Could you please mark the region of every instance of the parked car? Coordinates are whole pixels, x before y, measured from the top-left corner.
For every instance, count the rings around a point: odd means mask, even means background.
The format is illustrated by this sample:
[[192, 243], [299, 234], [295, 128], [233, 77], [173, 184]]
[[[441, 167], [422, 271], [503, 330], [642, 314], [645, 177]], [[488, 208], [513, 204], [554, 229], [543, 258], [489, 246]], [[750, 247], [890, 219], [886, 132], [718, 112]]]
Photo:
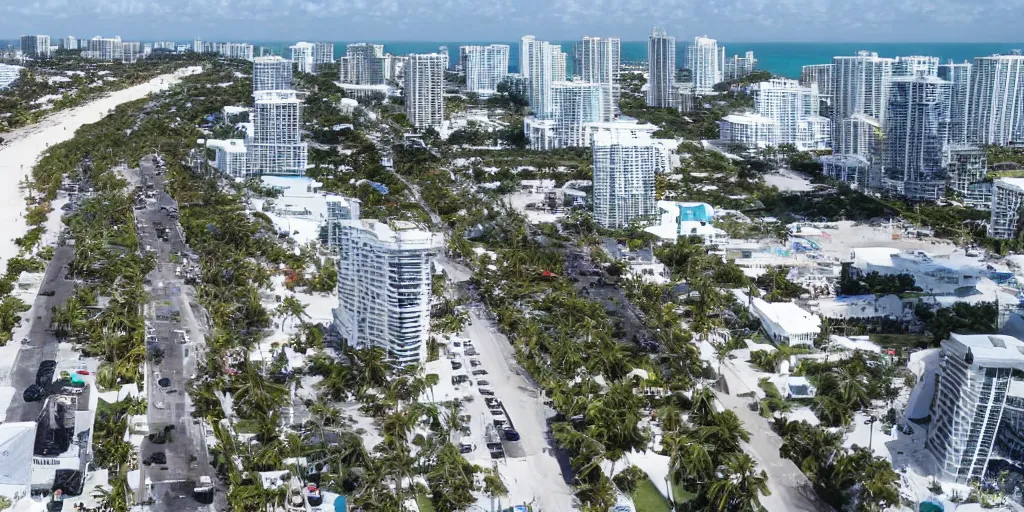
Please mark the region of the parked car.
[[35, 384], [34, 384], [27, 387], [23, 393], [23, 398], [25, 402], [33, 402], [38, 401], [45, 397], [46, 394], [43, 388]]
[[489, 373], [487, 371], [482, 369], [477, 369], [479, 370], [474, 370], [471, 372], [473, 376], [486, 375]]
[[481, 365], [481, 362], [477, 359], [471, 359], [470, 362], [471, 366], [475, 368]]
[[489, 384], [490, 383], [486, 380], [477, 380], [476, 383], [479, 386], [488, 386]]
[[52, 383], [56, 367], [56, 361], [43, 361], [38, 368], [35, 380], [36, 385], [45, 387]]
[[469, 348], [465, 351], [466, 355], [472, 356], [475, 356], [479, 354], [474, 348]]
[[453, 370], [457, 370], [462, 368], [462, 363], [455, 361], [451, 361], [451, 366]]
[[515, 430], [510, 428], [504, 430], [504, 436], [507, 441], [519, 441], [521, 438], [520, 434]]
[[494, 394], [495, 393], [491, 390], [486, 388], [478, 388], [478, 390], [481, 395], [488, 396], [493, 396]]

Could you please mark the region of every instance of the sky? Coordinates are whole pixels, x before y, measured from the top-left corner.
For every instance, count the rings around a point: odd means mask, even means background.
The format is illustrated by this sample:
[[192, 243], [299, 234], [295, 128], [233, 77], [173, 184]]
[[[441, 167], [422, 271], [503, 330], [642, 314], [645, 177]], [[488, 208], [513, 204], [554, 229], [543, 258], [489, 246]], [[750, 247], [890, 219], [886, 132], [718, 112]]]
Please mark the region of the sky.
[[284, 41], [304, 40], [443, 41], [513, 41], [528, 33], [549, 40], [573, 40], [585, 35], [617, 36], [625, 40], [644, 40], [655, 23], [680, 40], [706, 34], [719, 40], [745, 42], [1013, 42], [1023, 39], [1019, 28], [1024, 20], [1024, 0], [0, 0], [0, 38], [14, 38], [23, 34], [73, 35], [82, 38], [119, 35], [126, 40], [188, 40], [197, 37], [207, 40]]

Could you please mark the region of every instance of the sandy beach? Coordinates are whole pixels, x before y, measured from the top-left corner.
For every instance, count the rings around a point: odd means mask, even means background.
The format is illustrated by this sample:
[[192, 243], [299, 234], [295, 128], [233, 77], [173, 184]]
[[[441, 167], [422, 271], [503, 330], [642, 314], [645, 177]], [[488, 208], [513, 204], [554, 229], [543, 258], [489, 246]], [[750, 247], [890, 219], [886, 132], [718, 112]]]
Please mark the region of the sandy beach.
[[0, 264], [5, 265], [7, 259], [17, 254], [18, 249], [13, 240], [28, 231], [25, 221], [25, 192], [18, 184], [31, 175], [31, 170], [47, 147], [70, 139], [79, 127], [99, 121], [118, 105], [142, 98], [151, 93], [163, 90], [178, 82], [183, 77], [201, 72], [201, 67], [182, 68], [174, 73], [159, 76], [145, 83], [118, 91], [79, 107], [55, 113], [32, 125], [0, 135], [5, 139], [5, 144], [0, 147], [0, 204], [5, 205], [0, 210]]

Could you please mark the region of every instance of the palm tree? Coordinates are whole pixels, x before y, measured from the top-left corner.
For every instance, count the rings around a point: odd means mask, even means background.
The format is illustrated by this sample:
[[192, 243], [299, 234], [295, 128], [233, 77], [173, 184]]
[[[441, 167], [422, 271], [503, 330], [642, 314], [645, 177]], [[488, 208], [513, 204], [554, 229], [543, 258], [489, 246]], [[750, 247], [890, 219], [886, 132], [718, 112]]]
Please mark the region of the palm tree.
[[708, 489], [708, 499], [716, 510], [738, 512], [759, 512], [763, 510], [759, 500], [761, 495], [771, 495], [767, 485], [767, 474], [762, 470], [757, 472], [755, 463], [751, 457], [744, 453], [733, 453], [728, 456], [724, 465], [719, 468], [719, 478], [712, 482]]
[[308, 317], [306, 310], [306, 305], [301, 302], [294, 296], [288, 296], [283, 299], [276, 312], [282, 317], [282, 323], [286, 322], [288, 318], [301, 321], [304, 318]]

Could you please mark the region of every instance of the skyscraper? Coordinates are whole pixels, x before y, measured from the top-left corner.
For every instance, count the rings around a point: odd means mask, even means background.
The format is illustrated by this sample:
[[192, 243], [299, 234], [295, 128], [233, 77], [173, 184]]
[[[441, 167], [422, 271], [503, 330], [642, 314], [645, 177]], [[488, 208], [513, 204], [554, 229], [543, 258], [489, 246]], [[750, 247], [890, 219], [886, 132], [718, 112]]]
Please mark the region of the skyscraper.
[[494, 94], [498, 85], [507, 75], [508, 71], [510, 47], [506, 45], [491, 45], [487, 46], [460, 46], [460, 55], [463, 59], [462, 64], [465, 73], [467, 90], [485, 96]]
[[291, 61], [296, 67], [299, 72], [306, 73], [310, 73], [314, 72], [315, 67], [313, 59], [313, 44], [306, 42], [299, 42], [294, 45], [290, 46], [291, 56]]
[[833, 99], [833, 88], [834, 84], [833, 79], [833, 64], [818, 64], [816, 65], [807, 65], [802, 67], [800, 82], [803, 86], [817, 85], [819, 98], [831, 106]]
[[547, 150], [556, 148], [589, 146], [590, 142], [585, 124], [589, 123], [602, 122], [605, 110], [604, 105], [606, 88], [604, 84], [576, 81], [553, 82], [551, 89], [552, 110], [549, 119], [541, 120], [528, 116], [524, 121], [524, 128], [530, 140], [530, 148], [538, 150]]
[[800, 150], [826, 149], [829, 138], [830, 120], [819, 115], [820, 101], [815, 84], [805, 87], [795, 80], [783, 79], [774, 79], [753, 85], [755, 114], [735, 114], [727, 116], [719, 122], [722, 140], [760, 147], [792, 144]]
[[46, 35], [26, 35], [20, 37], [20, 46], [23, 54], [28, 57], [37, 58], [47, 58], [51, 56], [50, 45], [50, 36]]
[[355, 212], [352, 219], [331, 221], [331, 231], [338, 232], [338, 286], [339, 306], [334, 311], [334, 322], [348, 346], [356, 348], [377, 347], [384, 349], [389, 358], [402, 365], [425, 361], [427, 353], [426, 346], [430, 331], [432, 260], [443, 243], [442, 238], [405, 221], [387, 222], [360, 219]]
[[971, 62], [965, 62], [957, 64], [952, 62], [938, 66], [938, 77], [949, 82], [951, 86], [951, 102], [949, 140], [949, 144], [967, 144], [967, 132], [970, 97], [970, 91], [972, 68]]
[[933, 76], [921, 74], [915, 77], [898, 77], [891, 80], [888, 106], [884, 123], [883, 176], [883, 186], [891, 192], [903, 195], [914, 200], [936, 200], [945, 194], [945, 174], [944, 159], [949, 126], [950, 94], [950, 83]]
[[892, 77], [914, 77], [918, 75], [936, 76], [938, 71], [939, 61], [938, 57], [924, 56], [897, 56], [893, 65]]
[[[306, 170], [307, 156], [307, 144], [301, 141], [302, 121], [302, 100], [298, 98], [294, 90], [269, 89], [254, 92], [253, 125], [253, 134], [248, 152], [250, 159], [249, 171], [255, 175], [269, 174], [303, 176]], [[290, 62], [281, 60], [291, 66]]]
[[361, 85], [381, 85], [386, 83], [383, 44], [353, 43], [346, 46], [346, 56], [340, 59], [340, 82]]
[[119, 61], [122, 59], [123, 45], [120, 37], [106, 38], [96, 36], [88, 41], [83, 52], [83, 57], [88, 58], [105, 61]]
[[581, 79], [586, 82], [601, 84], [604, 89], [604, 94], [602, 120], [607, 121], [613, 119], [617, 106], [617, 91], [621, 53], [621, 41], [617, 38], [584, 37], [579, 46], [579, 71]]
[[655, 28], [648, 40], [648, 89], [646, 98], [648, 107], [664, 107], [668, 108], [675, 107], [676, 101], [675, 81], [676, 61], [675, 38], [668, 35], [663, 29]]
[[687, 46], [687, 66], [692, 72], [694, 88], [697, 94], [708, 94], [713, 92], [713, 86], [723, 80], [723, 54], [720, 50], [717, 41], [706, 36], [699, 36], [694, 38], [693, 44]]
[[410, 123], [418, 129], [440, 126], [444, 119], [444, 74], [446, 59], [442, 54], [410, 54], [404, 75], [405, 83], [404, 89], [406, 110], [406, 114]]
[[730, 58], [726, 59], [722, 71], [724, 81], [736, 80], [750, 74], [756, 70], [757, 60], [754, 56], [754, 51], [747, 51], [744, 56], [734, 55]]
[[932, 403], [931, 418], [925, 447], [934, 457], [938, 465], [940, 480], [966, 484], [984, 476], [992, 451], [1014, 373], [1024, 371], [1024, 343], [1015, 337], [999, 335], [965, 335], [952, 333], [948, 340], [942, 342], [939, 366], [940, 374]]
[[68, 50], [75, 50], [79, 49], [78, 44], [78, 40], [73, 36], [68, 36], [63, 38], [58, 41], [58, 46], [63, 49]]
[[839, 131], [842, 120], [857, 114], [863, 114], [883, 122], [885, 118], [888, 86], [892, 76], [893, 59], [881, 58], [875, 53], [860, 51], [856, 56], [837, 56], [833, 58], [832, 78], [833, 82], [832, 120], [833, 142], [834, 147], [843, 147], [848, 146], [841, 138]]
[[968, 142], [975, 144], [988, 144], [1005, 145], [1021, 138], [1021, 123], [1024, 118], [1024, 54], [996, 55], [975, 58], [971, 74], [971, 86], [969, 96], [969, 114], [967, 132]]
[[655, 196], [654, 183], [655, 172], [659, 165], [662, 150], [648, 132], [624, 128], [595, 131], [592, 135], [594, 211], [595, 221], [603, 227], [613, 229], [626, 227], [635, 221], [642, 224], [652, 221], [658, 213]]
[[254, 93], [261, 91], [292, 90], [292, 62], [279, 56], [256, 57], [253, 62], [253, 87]]
[[564, 81], [566, 77], [566, 62], [565, 55], [558, 45], [554, 45], [544, 41], [537, 41], [534, 36], [528, 35], [521, 38], [520, 55], [520, 74], [527, 80], [527, 98], [530, 104], [531, 114], [540, 119], [547, 119], [551, 113], [550, 90], [552, 83], [556, 81]]

